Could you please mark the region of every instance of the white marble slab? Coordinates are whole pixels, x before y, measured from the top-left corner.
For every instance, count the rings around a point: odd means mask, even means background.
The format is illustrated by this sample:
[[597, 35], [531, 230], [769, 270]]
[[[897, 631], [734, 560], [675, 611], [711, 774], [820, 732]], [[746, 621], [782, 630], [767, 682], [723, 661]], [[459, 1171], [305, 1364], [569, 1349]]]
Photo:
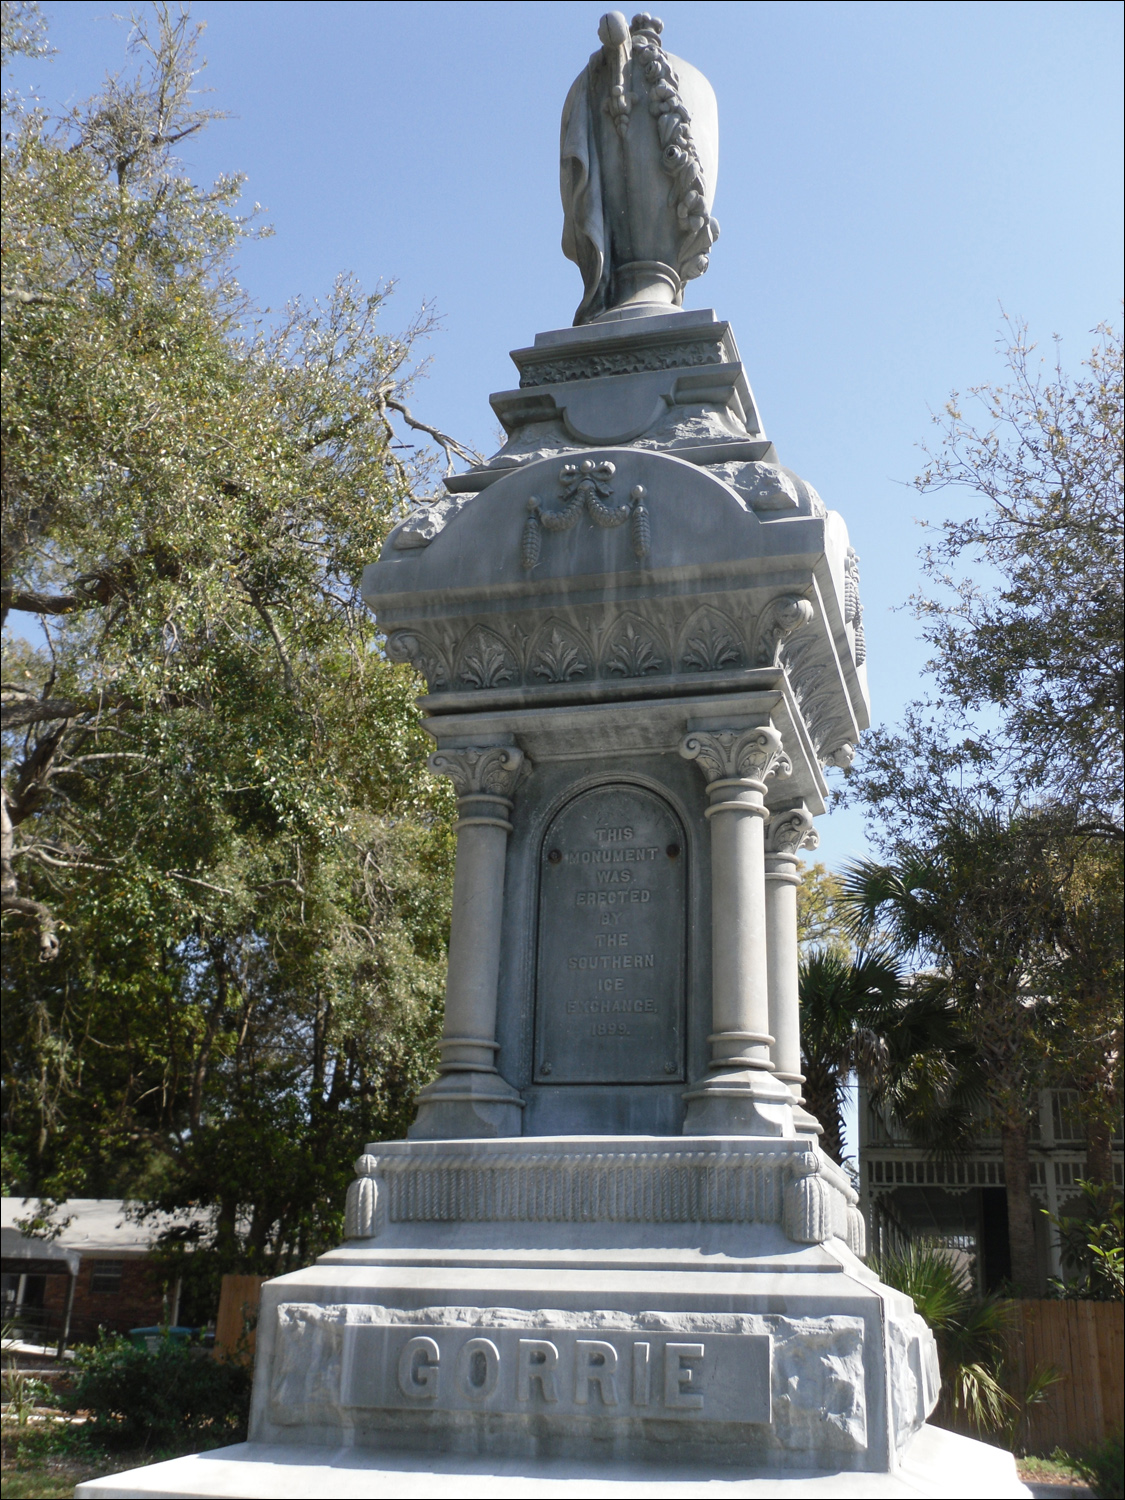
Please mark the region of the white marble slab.
[[281, 1500], [314, 1500], [324, 1496], [345, 1500], [475, 1500], [525, 1500], [529, 1497], [589, 1497], [593, 1500], [673, 1500], [783, 1497], [787, 1500], [856, 1500], [931, 1497], [935, 1500], [1007, 1500], [1032, 1494], [1019, 1480], [1011, 1453], [927, 1425], [912, 1443], [902, 1467], [893, 1475], [852, 1472], [774, 1471], [580, 1462], [572, 1460], [522, 1460], [410, 1454], [350, 1448], [331, 1449], [246, 1443], [81, 1483], [74, 1492], [78, 1500], [168, 1500], [172, 1497], [205, 1497], [210, 1500], [268, 1496]]

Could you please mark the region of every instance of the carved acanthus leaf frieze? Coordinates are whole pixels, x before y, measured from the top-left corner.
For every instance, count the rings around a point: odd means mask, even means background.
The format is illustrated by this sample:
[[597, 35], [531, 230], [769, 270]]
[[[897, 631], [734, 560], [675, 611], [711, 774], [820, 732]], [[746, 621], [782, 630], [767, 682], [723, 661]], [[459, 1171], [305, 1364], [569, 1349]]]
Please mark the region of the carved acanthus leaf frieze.
[[737, 626], [725, 616], [714, 610], [707, 608], [696, 612], [682, 632], [679, 657], [681, 668], [688, 671], [710, 672], [741, 667], [745, 660]]
[[851, 624], [853, 631], [853, 647], [856, 666], [864, 665], [866, 657], [866, 648], [863, 621], [863, 607], [860, 599], [859, 584], [860, 580], [858, 555], [850, 545], [847, 550], [845, 561], [844, 612], [845, 624]]
[[603, 669], [606, 675], [634, 678], [659, 672], [664, 668], [667, 658], [662, 652], [654, 636], [646, 628], [643, 622], [625, 617], [610, 634], [603, 652]]
[[679, 747], [681, 755], [696, 762], [708, 783], [733, 780], [745, 780], [757, 783], [764, 789], [765, 782], [772, 777], [792, 773], [792, 764], [783, 749], [781, 735], [769, 725], [740, 730], [696, 731], [686, 736]]
[[477, 688], [491, 688], [519, 681], [519, 664], [513, 652], [497, 634], [480, 626], [475, 626], [469, 633], [459, 653], [457, 677], [461, 685]]
[[854, 758], [856, 730], [848, 711], [837, 663], [827, 655], [830, 648], [822, 638], [811, 634], [783, 643], [781, 657], [794, 695], [822, 765], [835, 765], [847, 770]]
[[445, 748], [430, 755], [428, 763], [432, 774], [448, 776], [452, 781], [458, 798], [482, 795], [509, 797], [514, 789], [524, 761], [523, 751], [511, 746], [470, 747]]
[[591, 670], [591, 660], [586, 648], [572, 630], [553, 620], [540, 634], [538, 644], [530, 659], [531, 674], [550, 683], [561, 683], [588, 676]]
[[402, 630], [388, 634], [386, 646], [387, 656], [393, 661], [409, 663], [424, 676], [430, 691], [440, 691], [449, 687], [449, 674], [442, 655], [428, 638], [418, 632]]
[[393, 630], [387, 638], [387, 657], [409, 662], [425, 676], [431, 692], [524, 687], [541, 688], [592, 679], [642, 678], [672, 672], [694, 673], [736, 671], [754, 662], [764, 635], [785, 672], [821, 765], [850, 765], [858, 733], [832, 643], [821, 630], [804, 628], [814, 610], [809, 601], [791, 594], [770, 600], [757, 616], [748, 610], [737, 613], [687, 599], [638, 600], [626, 613], [586, 608], [579, 614], [495, 616], [489, 628], [475, 623], [458, 631], [450, 620], [427, 621], [425, 628]]

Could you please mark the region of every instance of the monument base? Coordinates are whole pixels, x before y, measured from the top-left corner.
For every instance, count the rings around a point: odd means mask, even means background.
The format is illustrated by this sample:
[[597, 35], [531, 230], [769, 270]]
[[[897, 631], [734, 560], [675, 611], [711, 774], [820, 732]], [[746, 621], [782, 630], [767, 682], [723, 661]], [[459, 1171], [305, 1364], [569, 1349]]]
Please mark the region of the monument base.
[[258, 1443], [322, 1444], [520, 1460], [678, 1461], [758, 1467], [891, 1472], [937, 1402], [939, 1379], [934, 1338], [906, 1296], [882, 1284], [861, 1261], [863, 1227], [849, 1178], [809, 1138], [598, 1136], [395, 1142], [369, 1146], [349, 1195], [348, 1241], [310, 1265], [262, 1287], [250, 1436]]
[[[383, 1143], [360, 1158], [347, 1209], [348, 1241], [312, 1265], [262, 1287], [249, 1445], [116, 1479], [89, 1494], [366, 1494], [567, 1493], [698, 1493], [701, 1473], [735, 1493], [951, 1494], [951, 1461], [940, 1459], [932, 1492], [903, 1477], [938, 1395], [937, 1347], [909, 1298], [882, 1283], [862, 1262], [862, 1225], [849, 1179], [809, 1138], [715, 1136], [548, 1137]], [[966, 1494], [1018, 1494], [1008, 1456], [992, 1490], [983, 1487], [981, 1462], [966, 1463]], [[943, 1434], [926, 1443], [963, 1442]]]
[[76, 1500], [163, 1500], [167, 1497], [275, 1497], [279, 1500], [314, 1500], [322, 1496], [342, 1500], [383, 1500], [387, 1497], [513, 1500], [542, 1496], [621, 1500], [687, 1500], [691, 1497], [727, 1498], [849, 1500], [931, 1497], [938, 1500], [1006, 1500], [1032, 1493], [1018, 1479], [1013, 1455], [1003, 1450], [927, 1425], [914, 1437], [896, 1473], [755, 1470], [709, 1464], [676, 1465], [610, 1464], [561, 1459], [503, 1460], [487, 1457], [423, 1455], [363, 1449], [245, 1443], [82, 1483], [75, 1490]]

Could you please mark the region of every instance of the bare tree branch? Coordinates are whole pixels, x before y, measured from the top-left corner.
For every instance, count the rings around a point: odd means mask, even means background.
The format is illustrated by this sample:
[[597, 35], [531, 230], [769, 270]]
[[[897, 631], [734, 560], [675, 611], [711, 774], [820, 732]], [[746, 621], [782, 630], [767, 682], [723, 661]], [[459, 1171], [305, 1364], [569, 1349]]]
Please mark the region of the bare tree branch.
[[454, 473], [454, 455], [472, 466], [478, 466], [485, 462], [483, 455], [459, 442], [435, 427], [416, 418], [403, 402], [385, 390], [379, 393], [380, 405], [398, 412], [411, 428], [426, 433], [444, 450], [447, 462], [447, 474]]

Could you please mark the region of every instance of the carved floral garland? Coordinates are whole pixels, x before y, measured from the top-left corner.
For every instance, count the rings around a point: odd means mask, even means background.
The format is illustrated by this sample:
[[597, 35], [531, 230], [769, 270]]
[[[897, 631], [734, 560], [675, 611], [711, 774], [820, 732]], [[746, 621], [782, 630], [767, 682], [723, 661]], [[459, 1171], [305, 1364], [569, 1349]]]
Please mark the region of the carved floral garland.
[[679, 252], [677, 270], [684, 281], [698, 277], [708, 269], [708, 252], [719, 236], [719, 222], [707, 211], [703, 173], [690, 128], [691, 115], [679, 94], [679, 80], [661, 46], [662, 21], [644, 12], [633, 17], [631, 25], [633, 55], [641, 62], [649, 96], [649, 112], [656, 118], [664, 171], [672, 178], [671, 203], [675, 206], [680, 227], [686, 239]]

